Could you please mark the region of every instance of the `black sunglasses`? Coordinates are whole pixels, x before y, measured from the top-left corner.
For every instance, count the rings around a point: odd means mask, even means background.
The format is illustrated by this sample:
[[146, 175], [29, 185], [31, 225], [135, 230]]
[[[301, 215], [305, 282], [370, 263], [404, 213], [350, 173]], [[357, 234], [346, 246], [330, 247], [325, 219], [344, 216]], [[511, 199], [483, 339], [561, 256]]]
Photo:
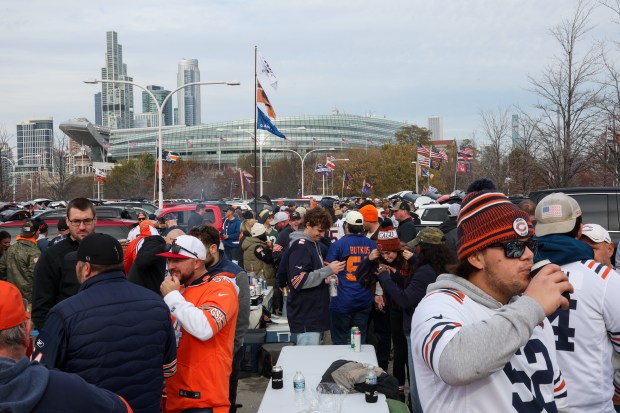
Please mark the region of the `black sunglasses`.
[[164, 249], [167, 253], [169, 251], [176, 254], [179, 254], [181, 250], [185, 251], [190, 254], [191, 254], [197, 258], [195, 259], [199, 259], [197, 253], [189, 250], [178, 244], [176, 244], [176, 240], [171, 244], [166, 244], [164, 248]]
[[517, 240], [513, 240], [491, 244], [487, 247], [492, 248], [504, 248], [504, 254], [506, 258], [520, 258], [524, 253], [526, 247], [530, 249], [535, 256], [538, 250], [539, 244], [537, 240], [530, 239], [526, 241]]

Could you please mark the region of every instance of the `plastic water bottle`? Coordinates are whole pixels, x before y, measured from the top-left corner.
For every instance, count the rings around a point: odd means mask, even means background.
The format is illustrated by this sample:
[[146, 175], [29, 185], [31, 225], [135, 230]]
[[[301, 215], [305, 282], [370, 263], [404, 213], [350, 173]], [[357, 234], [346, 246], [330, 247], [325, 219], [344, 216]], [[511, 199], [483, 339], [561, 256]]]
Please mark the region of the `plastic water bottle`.
[[369, 365], [367, 374], [365, 378], [366, 389], [365, 390], [365, 399], [367, 403], [376, 403], [378, 399], [377, 386], [377, 377], [374, 371], [374, 367], [371, 365]]
[[295, 392], [304, 392], [305, 390], [305, 379], [301, 371], [297, 371], [293, 379], [294, 388]]

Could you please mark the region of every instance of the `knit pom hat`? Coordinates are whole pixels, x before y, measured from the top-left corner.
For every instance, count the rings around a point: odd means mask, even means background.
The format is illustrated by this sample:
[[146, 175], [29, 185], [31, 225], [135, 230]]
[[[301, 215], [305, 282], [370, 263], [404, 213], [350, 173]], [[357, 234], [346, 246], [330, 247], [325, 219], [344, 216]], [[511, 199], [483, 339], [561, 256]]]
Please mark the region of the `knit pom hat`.
[[397, 234], [396, 230], [391, 224], [389, 220], [384, 222], [378, 233], [378, 237], [376, 241], [377, 247], [380, 252], [387, 251], [399, 251], [401, 248], [401, 244]]
[[481, 190], [475, 191], [475, 187], [473, 192], [468, 193], [461, 203], [461, 210], [458, 217], [457, 226], [458, 239], [457, 244], [458, 259], [464, 259], [475, 252], [483, 250], [493, 243], [501, 242], [512, 239], [530, 237], [534, 235], [534, 229], [529, 219], [529, 215], [515, 205], [502, 193], [491, 190]]
[[375, 223], [378, 222], [378, 213], [377, 208], [373, 205], [368, 204], [358, 210], [363, 215], [364, 221], [365, 222]]

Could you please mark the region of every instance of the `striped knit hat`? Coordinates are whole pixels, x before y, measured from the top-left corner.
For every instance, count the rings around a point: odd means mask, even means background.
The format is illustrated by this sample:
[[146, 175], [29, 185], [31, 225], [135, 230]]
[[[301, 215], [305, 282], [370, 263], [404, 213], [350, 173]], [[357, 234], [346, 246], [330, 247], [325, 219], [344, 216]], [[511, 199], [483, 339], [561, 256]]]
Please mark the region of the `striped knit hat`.
[[483, 250], [493, 243], [519, 238], [530, 237], [534, 235], [534, 229], [529, 219], [529, 215], [515, 205], [502, 193], [492, 190], [469, 192], [461, 203], [461, 210], [458, 217], [457, 226], [458, 239], [457, 244], [458, 259], [464, 259], [475, 252]]

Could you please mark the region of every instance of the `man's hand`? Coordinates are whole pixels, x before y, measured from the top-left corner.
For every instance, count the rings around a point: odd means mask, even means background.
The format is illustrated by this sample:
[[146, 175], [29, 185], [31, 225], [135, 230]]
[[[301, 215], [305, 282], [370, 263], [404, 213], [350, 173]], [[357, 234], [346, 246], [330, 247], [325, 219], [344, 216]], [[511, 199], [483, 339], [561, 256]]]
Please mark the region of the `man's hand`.
[[414, 255], [412, 251], [405, 249], [402, 252], [404, 258], [407, 260], [411, 259], [413, 256]]
[[569, 307], [569, 302], [566, 298], [562, 296], [563, 292], [567, 291], [572, 293], [574, 290], [566, 275], [557, 264], [548, 264], [541, 269], [531, 280], [524, 294], [534, 299], [540, 304], [544, 311], [546, 316], [553, 314], [560, 306], [566, 311]]
[[379, 258], [380, 257], [380, 253], [377, 249], [373, 249], [369, 255], [368, 258], [370, 261], [373, 261]]
[[169, 276], [164, 278], [164, 280], [160, 286], [160, 291], [163, 297], [164, 297], [168, 294], [173, 291], [179, 291], [181, 288], [179, 279], [175, 276]]
[[333, 261], [328, 264], [328, 265], [332, 270], [334, 274], [337, 274], [345, 268], [345, 262], [343, 261]]
[[375, 295], [374, 300], [375, 308], [381, 311], [383, 311], [385, 305], [383, 296]]

